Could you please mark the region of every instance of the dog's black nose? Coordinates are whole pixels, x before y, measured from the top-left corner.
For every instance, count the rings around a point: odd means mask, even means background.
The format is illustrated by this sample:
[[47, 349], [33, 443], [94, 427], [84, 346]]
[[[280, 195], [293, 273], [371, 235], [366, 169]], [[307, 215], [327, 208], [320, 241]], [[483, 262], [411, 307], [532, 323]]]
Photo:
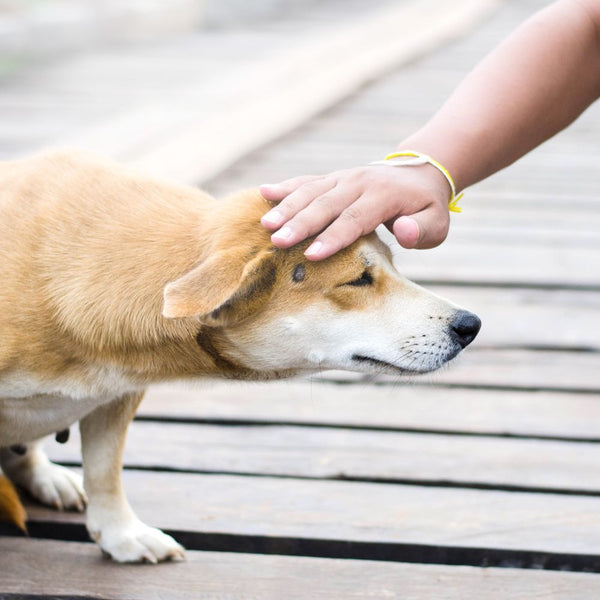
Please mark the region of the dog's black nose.
[[481, 320], [474, 314], [464, 310], [459, 310], [456, 314], [453, 320], [450, 324], [451, 335], [460, 345], [463, 348], [470, 344], [475, 338], [479, 331], [481, 326]]

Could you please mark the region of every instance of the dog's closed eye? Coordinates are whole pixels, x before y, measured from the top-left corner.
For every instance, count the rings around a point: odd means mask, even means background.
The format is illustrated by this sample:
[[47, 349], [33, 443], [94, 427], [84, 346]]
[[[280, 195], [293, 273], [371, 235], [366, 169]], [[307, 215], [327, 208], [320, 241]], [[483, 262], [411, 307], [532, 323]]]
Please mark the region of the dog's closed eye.
[[368, 271], [364, 271], [360, 277], [356, 279], [341, 285], [348, 285], [357, 287], [364, 286], [372, 285], [374, 280], [372, 275]]

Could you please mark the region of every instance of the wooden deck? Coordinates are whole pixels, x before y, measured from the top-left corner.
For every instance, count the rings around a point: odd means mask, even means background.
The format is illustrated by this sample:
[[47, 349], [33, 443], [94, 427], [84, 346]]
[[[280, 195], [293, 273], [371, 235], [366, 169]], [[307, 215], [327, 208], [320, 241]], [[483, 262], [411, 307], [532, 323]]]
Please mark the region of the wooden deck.
[[[467, 192], [462, 214], [453, 216], [451, 236], [441, 248], [426, 252], [396, 250], [399, 270], [480, 315], [484, 323], [480, 336], [453, 365], [437, 374], [407, 382], [332, 372], [314, 378], [264, 384], [214, 382], [205, 386], [163, 386], [151, 390], [131, 428], [125, 458], [125, 481], [131, 502], [143, 519], [174, 534], [189, 549], [187, 562], [149, 567], [113, 565], [87, 542], [81, 515], [30, 507], [31, 539], [0, 537], [0, 598], [77, 597], [119, 599], [333, 599], [398, 598], [403, 600], [540, 598], [589, 600], [600, 597], [600, 173], [600, 108], [597, 104], [569, 130], [511, 168]], [[401, 138], [425, 120], [477, 58], [544, 1], [506, 1], [496, 16], [472, 35], [378, 81], [280, 141], [252, 154], [205, 186], [219, 195], [244, 186], [307, 172], [320, 172], [381, 158]], [[80, 466], [76, 432], [67, 445], [49, 444], [49, 454], [66, 465]]]

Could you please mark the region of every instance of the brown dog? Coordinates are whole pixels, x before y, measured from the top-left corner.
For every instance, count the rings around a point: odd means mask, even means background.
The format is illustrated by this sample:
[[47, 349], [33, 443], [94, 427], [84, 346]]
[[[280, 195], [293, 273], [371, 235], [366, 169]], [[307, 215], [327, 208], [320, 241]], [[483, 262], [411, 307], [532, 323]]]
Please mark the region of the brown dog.
[[[207, 376], [265, 380], [330, 368], [393, 374], [432, 371], [453, 357], [477, 335], [480, 320], [400, 277], [392, 266], [387, 248], [372, 234], [324, 262], [308, 263], [302, 255], [307, 243], [285, 251], [274, 248], [259, 221], [269, 207], [257, 191], [247, 191], [218, 202], [199, 190], [158, 182], [109, 162], [62, 152], [0, 165], [0, 460], [5, 475], [41, 501], [62, 508], [83, 509], [89, 497], [87, 527], [93, 539], [117, 561], [156, 561], [183, 556], [183, 549], [169, 536], [139, 521], [125, 499], [119, 474], [125, 433], [146, 388], [152, 382]], [[49, 462], [36, 439], [69, 427], [78, 420], [81, 428], [85, 492], [76, 474]], [[5, 480], [0, 482], [0, 509], [19, 522], [21, 510]], [[9, 449], [16, 444], [27, 444], [23, 456]]]

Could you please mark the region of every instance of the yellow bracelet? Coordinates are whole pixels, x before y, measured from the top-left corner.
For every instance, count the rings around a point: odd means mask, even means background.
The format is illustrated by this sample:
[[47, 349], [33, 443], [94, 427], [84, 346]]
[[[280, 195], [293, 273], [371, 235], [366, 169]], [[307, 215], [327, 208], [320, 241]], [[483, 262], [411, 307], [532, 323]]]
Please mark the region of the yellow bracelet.
[[450, 187], [451, 193], [448, 205], [449, 211], [458, 213], [463, 211], [457, 204], [464, 195], [464, 193], [456, 194], [456, 188], [453, 180], [448, 170], [439, 162], [427, 155], [416, 151], [408, 150], [387, 155], [384, 160], [376, 161], [369, 163], [371, 165], [408, 166], [416, 166], [426, 164], [430, 164], [439, 170], [446, 179]]

